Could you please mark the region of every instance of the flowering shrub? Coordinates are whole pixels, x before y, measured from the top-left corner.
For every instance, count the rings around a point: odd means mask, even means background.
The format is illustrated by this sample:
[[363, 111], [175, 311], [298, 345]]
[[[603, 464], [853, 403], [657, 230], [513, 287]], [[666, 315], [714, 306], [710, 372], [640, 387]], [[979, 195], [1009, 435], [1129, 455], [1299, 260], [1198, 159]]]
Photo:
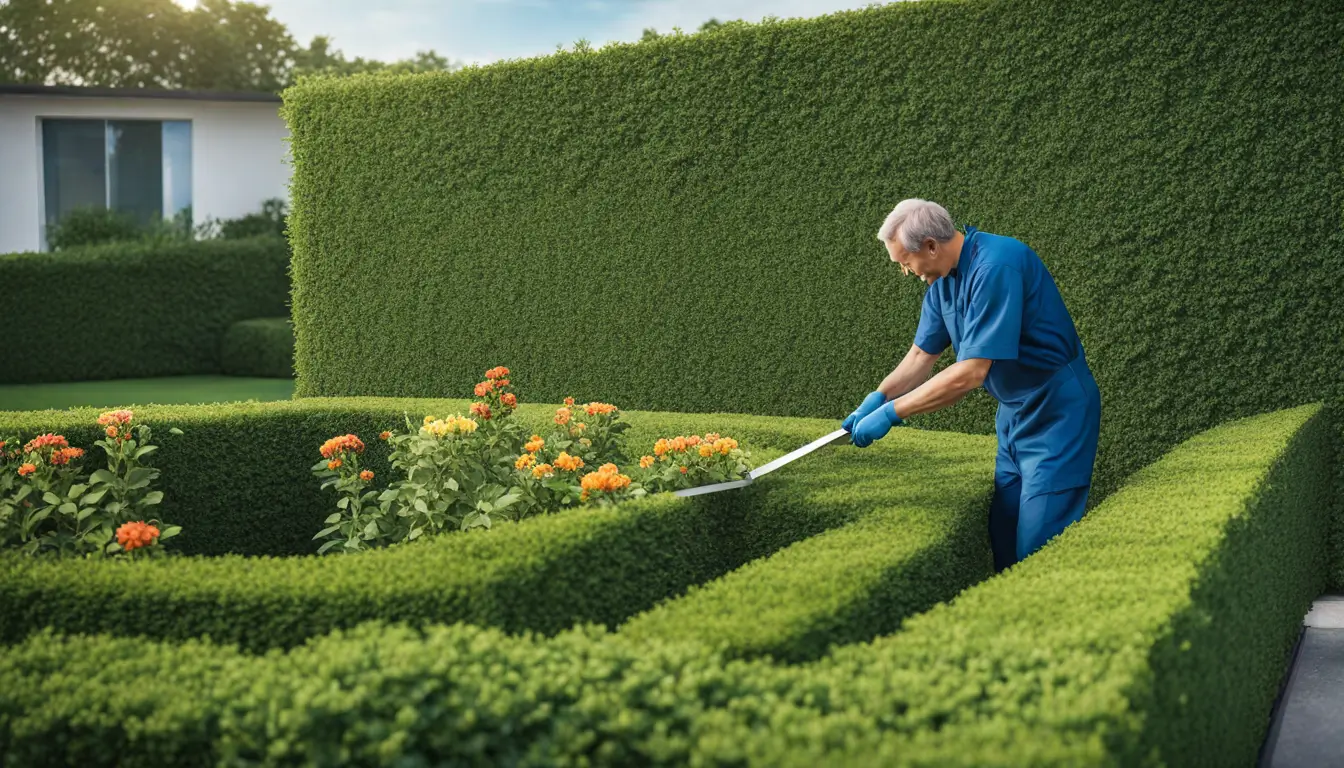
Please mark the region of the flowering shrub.
[[443, 531], [491, 527], [493, 520], [515, 521], [581, 504], [607, 505], [655, 491], [672, 490], [706, 482], [740, 478], [748, 468], [748, 456], [733, 439], [713, 435], [671, 438], [654, 445], [655, 456], [645, 456], [634, 475], [622, 472], [619, 465], [627, 462], [623, 436], [628, 427], [614, 404], [595, 402], [580, 405], [570, 396], [554, 414], [549, 434], [528, 434], [510, 418], [519, 404], [504, 366], [485, 371], [485, 380], [475, 385], [468, 415], [426, 416], [418, 426], [406, 415], [406, 432], [383, 431], [379, 438], [391, 444], [390, 464], [403, 475], [380, 493], [372, 489], [374, 473], [359, 464], [365, 446], [355, 434], [334, 437], [319, 448], [323, 459], [311, 468], [323, 481], [322, 488], [334, 487], [338, 494], [337, 508], [313, 539], [326, 539], [318, 553], [338, 547], [350, 551], [415, 539]]
[[[25, 553], [70, 556], [100, 556], [123, 552], [135, 558], [159, 552], [159, 543], [178, 534], [181, 528], [143, 519], [163, 498], [162, 492], [150, 488], [161, 472], [142, 464], [142, 459], [157, 450], [148, 425], [132, 426], [133, 414], [129, 409], [105, 412], [97, 419], [105, 437], [94, 442], [107, 457], [107, 466], [86, 476], [80, 467], [87, 454], [84, 449], [70, 446], [64, 436], [50, 433], [36, 437], [19, 447], [18, 439], [0, 440], [0, 546], [17, 547]], [[173, 427], [169, 433], [181, 435], [182, 431]]]

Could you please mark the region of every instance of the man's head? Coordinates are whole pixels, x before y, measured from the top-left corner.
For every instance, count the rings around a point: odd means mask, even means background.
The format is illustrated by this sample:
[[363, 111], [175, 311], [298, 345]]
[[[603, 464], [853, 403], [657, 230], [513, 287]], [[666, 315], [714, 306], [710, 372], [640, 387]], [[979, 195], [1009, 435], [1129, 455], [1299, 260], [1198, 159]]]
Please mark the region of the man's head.
[[954, 227], [951, 217], [943, 207], [933, 202], [920, 199], [907, 199], [900, 202], [886, 218], [877, 235], [886, 247], [892, 261], [900, 265], [905, 275], [913, 272], [928, 285], [946, 275], [955, 265], [959, 256], [962, 237]]

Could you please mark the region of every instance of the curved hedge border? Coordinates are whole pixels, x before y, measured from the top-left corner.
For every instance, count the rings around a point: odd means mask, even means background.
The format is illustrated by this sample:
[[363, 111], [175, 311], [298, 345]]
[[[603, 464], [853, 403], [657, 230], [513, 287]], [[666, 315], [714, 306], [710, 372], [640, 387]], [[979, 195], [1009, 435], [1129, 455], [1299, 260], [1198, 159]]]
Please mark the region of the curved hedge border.
[[293, 378], [293, 356], [294, 342], [292, 324], [288, 317], [243, 320], [230, 326], [224, 337], [221, 348], [221, 369], [224, 374], [241, 376]]
[[53, 382], [221, 373], [220, 344], [232, 324], [246, 318], [288, 316], [290, 255], [286, 241], [272, 236], [259, 239], [120, 243], [71, 249], [57, 253], [0, 254], [0, 286], [4, 286], [6, 309], [30, 315], [40, 311], [40, 321], [23, 321], [10, 328], [0, 349], [0, 384]]
[[427, 628], [423, 634], [376, 624], [322, 638], [289, 653], [255, 657], [205, 643], [170, 644], [118, 638], [39, 636], [10, 651], [0, 671], [0, 744], [11, 761], [107, 764], [115, 759], [199, 763], [256, 761], [263, 764], [412, 761], [539, 765], [578, 761], [599, 765], [735, 764], [814, 765], [818, 761], [897, 765], [1002, 764], [1252, 763], [1300, 620], [1321, 581], [1328, 434], [1315, 406], [1225, 424], [1188, 442], [1149, 468], [1033, 557], [908, 623], [897, 635], [841, 650], [828, 660], [798, 667], [722, 659], [701, 646], [575, 630], [546, 641], [463, 625]]
[[[877, 450], [835, 446], [740, 491], [689, 499], [662, 494], [608, 509], [578, 510], [463, 535], [441, 536], [429, 541], [354, 556], [269, 558], [168, 558], [138, 563], [0, 558], [0, 642], [14, 642], [44, 626], [68, 632], [108, 632], [174, 639], [203, 636], [255, 650], [296, 645], [309, 637], [371, 619], [402, 620], [417, 624], [462, 620], [511, 630], [559, 631], [581, 621], [616, 624], [664, 599], [798, 540], [863, 517], [878, 502], [888, 516], [918, 512], [916, 529], [886, 531], [883, 541], [901, 559], [950, 537], [966, 547], [964, 556], [919, 564], [922, 581], [912, 605], [931, 605], [990, 573], [987, 541], [981, 540], [992, 481], [993, 448], [991, 439], [902, 430]], [[930, 478], [922, 463], [937, 462], [956, 469]], [[881, 625], [869, 622], [850, 630], [872, 636]], [[890, 483], [907, 489], [893, 499], [881, 492]], [[658, 418], [639, 419], [644, 430]]]
[[[871, 510], [846, 525], [800, 541], [711, 582], [700, 585], [625, 624], [620, 632], [637, 639], [693, 640], [711, 646], [727, 657], [768, 655], [778, 660], [796, 662], [819, 657], [829, 648], [894, 632], [905, 619], [994, 574], [987, 540], [987, 513], [992, 492], [992, 457], [935, 449], [929, 437], [914, 443], [902, 432], [897, 435], [896, 457], [849, 455], [850, 461], [809, 469], [808, 478], [814, 487], [826, 487], [825, 501], [846, 498]], [[874, 471], [873, 463], [891, 461], [892, 469]]]

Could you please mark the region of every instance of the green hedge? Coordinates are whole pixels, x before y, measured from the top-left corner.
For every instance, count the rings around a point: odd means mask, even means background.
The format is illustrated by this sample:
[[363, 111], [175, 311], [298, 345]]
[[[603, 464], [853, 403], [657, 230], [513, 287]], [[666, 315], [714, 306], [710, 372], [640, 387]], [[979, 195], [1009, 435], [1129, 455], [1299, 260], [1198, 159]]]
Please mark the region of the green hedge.
[[[284, 111], [294, 138], [293, 217], [298, 395], [440, 395], [468, 384], [487, 360], [507, 360], [538, 399], [555, 400], [571, 385], [637, 408], [842, 417], [891, 369], [911, 343], [923, 287], [894, 268], [873, 236], [885, 215], [904, 196], [939, 200], [963, 223], [1021, 238], [1046, 260], [1074, 317], [1105, 400], [1096, 499], [1181, 440], [1228, 418], [1325, 399], [1344, 401], [1335, 341], [1342, 337], [1344, 135], [1327, 116], [1344, 114], [1344, 4], [1329, 0], [1162, 2], [1158, 0], [928, 0], [800, 20], [751, 25], [429, 75], [313, 81], [286, 91]], [[983, 394], [919, 424], [962, 432], [991, 432], [993, 404]], [[556, 343], [556, 321], [571, 328], [620, 328], [619, 341]], [[350, 307], [378, 308], [349, 323]]]
[[227, 375], [286, 378], [293, 378], [293, 354], [294, 342], [292, 324], [288, 317], [243, 320], [230, 326], [223, 339], [221, 353], [221, 372]]
[[286, 242], [275, 237], [232, 241], [187, 241], [115, 243], [50, 253], [0, 254], [0, 283], [5, 290], [6, 339], [0, 346], [0, 383], [32, 383], [220, 373], [220, 343], [232, 323], [249, 318], [287, 315], [289, 254]]
[[[993, 468], [993, 441], [983, 437], [902, 431], [876, 451], [835, 446], [743, 490], [690, 499], [661, 495], [607, 510], [574, 511], [480, 533], [441, 536], [431, 541], [355, 556], [260, 558], [168, 558], [129, 567], [124, 562], [0, 560], [0, 642], [13, 642], [46, 625], [68, 632], [109, 632], [175, 639], [205, 635], [254, 650], [298, 644], [308, 637], [371, 619], [440, 622], [462, 620], [514, 630], [558, 631], [580, 621], [616, 624], [664, 599], [814, 534], [864, 517], [876, 502], [886, 517], [908, 517], [908, 526], [881, 531], [895, 571], [904, 566], [918, 576], [917, 591], [896, 602], [906, 613], [944, 599], [990, 572], [985, 520]], [[217, 529], [232, 523], [235, 537], [263, 538], [297, 520], [283, 520], [284, 498], [273, 501], [270, 524], [242, 524], [237, 517], [211, 521]], [[872, 637], [901, 618], [895, 614], [836, 617], [854, 624], [846, 636]], [[677, 417], [633, 416], [634, 434], [663, 434]], [[700, 418], [729, 435], [746, 435], [732, 417]], [[241, 435], [232, 445], [214, 445], [214, 452], [232, 456], [248, 451]], [[924, 550], [958, 551], [957, 556], [929, 560], [916, 557]], [[317, 516], [308, 527], [293, 530], [294, 538], [311, 538], [321, 525]], [[192, 531], [165, 499], [164, 517]], [[828, 638], [810, 637], [805, 647], [823, 649]], [[873, 526], [861, 525], [850, 536], [871, 537]], [[265, 469], [259, 462], [251, 476], [262, 486]], [[310, 462], [301, 454], [288, 461], [304, 469]], [[940, 464], [947, 469], [930, 474], [923, 462]]]
[[[979, 454], [950, 450], [969, 438], [903, 430], [894, 436], [896, 459], [860, 454], [847, 448], [849, 460], [806, 468], [810, 488], [826, 487], [825, 496], [814, 489], [818, 501], [829, 505], [846, 502], [863, 511], [849, 524], [803, 540], [714, 581], [690, 588], [689, 592], [629, 621], [620, 631], [632, 637], [698, 641], [730, 657], [768, 655], [778, 660], [794, 662], [820, 657], [829, 648], [893, 632], [907, 618], [994, 574], [987, 533], [993, 470], [992, 450]], [[956, 441], [945, 448], [936, 443], [938, 436]]]
[[[467, 413], [471, 401], [403, 398], [305, 398], [300, 400], [179, 406], [134, 406], [136, 421], [155, 428], [155, 441], [162, 445], [150, 464], [163, 470], [159, 486], [164, 492], [163, 515], [185, 529], [174, 541], [174, 548], [188, 554], [305, 555], [316, 551], [311, 536], [323, 527], [322, 521], [334, 510], [335, 495], [323, 490], [308, 468], [319, 458], [318, 449], [325, 439], [350, 432], [365, 439], [368, 466], [388, 478], [387, 445], [375, 437], [384, 429], [404, 429], [404, 413], [415, 421], [427, 414]], [[630, 449], [649, 452], [657, 436], [717, 431], [733, 436], [754, 449], [783, 452], [797, 448], [836, 426], [825, 420], [714, 414], [669, 414], [634, 411], [625, 414], [632, 427], [626, 434]], [[85, 466], [105, 460], [92, 443], [102, 435], [95, 419], [102, 409], [85, 408], [62, 411], [0, 412], [0, 436], [18, 434], [24, 441], [49, 430], [65, 435], [73, 445], [91, 450]], [[549, 425], [555, 407], [523, 402], [516, 417], [538, 431]], [[184, 430], [182, 437], [167, 434], [170, 426]]]
[[722, 658], [699, 644], [575, 629], [547, 640], [462, 625], [408, 629], [375, 624], [313, 640], [301, 649], [258, 657], [203, 642], [175, 644], [109, 637], [40, 635], [9, 651], [0, 671], [0, 748], [12, 763], [110, 765], [114, 760], [182, 764], [408, 763], [651, 765], [695, 764], [1016, 765], [1251, 764], [1268, 722], [1270, 706], [1302, 617], [1322, 579], [1328, 434], [1315, 406], [1230, 423], [1191, 440], [1157, 462], [1031, 558], [909, 622], [897, 635], [846, 648], [814, 664], [791, 667]]

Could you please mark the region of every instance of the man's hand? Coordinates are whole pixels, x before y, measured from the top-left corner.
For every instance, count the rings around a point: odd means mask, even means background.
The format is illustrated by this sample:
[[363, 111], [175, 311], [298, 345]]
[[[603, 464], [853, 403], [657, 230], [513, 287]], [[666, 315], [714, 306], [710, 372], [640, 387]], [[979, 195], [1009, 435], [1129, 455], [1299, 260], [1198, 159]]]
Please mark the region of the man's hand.
[[888, 403], [861, 419], [851, 434], [851, 440], [854, 445], [862, 448], [885, 436], [893, 426], [898, 426], [904, 423], [900, 416], [895, 411], [894, 403]]
[[886, 402], [886, 396], [880, 391], [874, 391], [867, 396], [858, 408], [843, 420], [842, 428], [852, 433], [861, 420]]

